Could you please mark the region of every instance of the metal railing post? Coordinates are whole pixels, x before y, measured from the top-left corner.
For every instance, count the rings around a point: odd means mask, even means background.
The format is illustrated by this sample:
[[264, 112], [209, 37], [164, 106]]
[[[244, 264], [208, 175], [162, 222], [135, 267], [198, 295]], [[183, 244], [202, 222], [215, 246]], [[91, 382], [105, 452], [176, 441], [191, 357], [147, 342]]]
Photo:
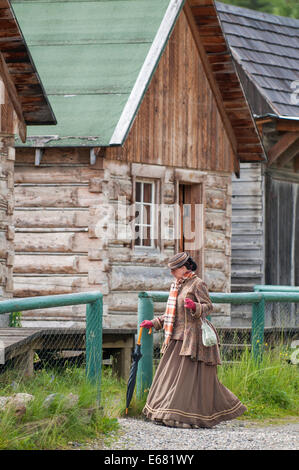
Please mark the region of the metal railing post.
[[102, 326], [103, 304], [103, 299], [101, 298], [94, 302], [87, 304], [86, 309], [86, 378], [92, 383], [97, 385], [98, 390], [97, 401], [100, 402], [101, 373], [102, 371]]
[[253, 303], [252, 308], [252, 324], [251, 339], [252, 353], [255, 360], [261, 359], [263, 354], [264, 340], [265, 308], [265, 299], [263, 296], [262, 299], [258, 302]]
[[[153, 376], [153, 332], [151, 335], [143, 333], [141, 343], [141, 352], [142, 356], [139, 362], [137, 374], [137, 384], [136, 389], [137, 397], [141, 398], [146, 390], [150, 388], [152, 382]], [[138, 296], [138, 331], [140, 323], [144, 320], [152, 320], [154, 317], [154, 304], [152, 299], [146, 292], [141, 292]]]

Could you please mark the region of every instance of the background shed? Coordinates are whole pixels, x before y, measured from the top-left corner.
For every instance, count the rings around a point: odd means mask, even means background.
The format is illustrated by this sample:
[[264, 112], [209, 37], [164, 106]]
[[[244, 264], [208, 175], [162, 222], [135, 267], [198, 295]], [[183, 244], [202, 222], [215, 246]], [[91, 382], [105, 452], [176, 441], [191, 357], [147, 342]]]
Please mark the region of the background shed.
[[[217, 9], [225, 35], [228, 41], [241, 82], [257, 123], [267, 155], [268, 161], [262, 164], [241, 164], [241, 179], [233, 178], [232, 187], [233, 200], [232, 205], [232, 291], [251, 290], [254, 284], [299, 285], [299, 165], [299, 20], [272, 15], [224, 4], [217, 3]], [[248, 324], [247, 315], [235, 306], [232, 315], [234, 324]], [[276, 319], [275, 315], [266, 319], [268, 323], [275, 325]], [[290, 321], [294, 322], [298, 321], [293, 314]]]

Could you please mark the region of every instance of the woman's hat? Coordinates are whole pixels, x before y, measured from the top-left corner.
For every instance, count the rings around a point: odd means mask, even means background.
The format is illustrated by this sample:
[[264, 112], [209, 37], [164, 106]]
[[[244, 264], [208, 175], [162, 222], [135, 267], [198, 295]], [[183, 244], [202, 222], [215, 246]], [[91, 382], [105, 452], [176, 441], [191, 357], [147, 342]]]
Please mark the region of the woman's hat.
[[181, 252], [179, 253], [178, 253], [169, 259], [168, 266], [170, 269], [175, 269], [180, 267], [183, 266], [189, 257], [189, 254], [185, 252]]

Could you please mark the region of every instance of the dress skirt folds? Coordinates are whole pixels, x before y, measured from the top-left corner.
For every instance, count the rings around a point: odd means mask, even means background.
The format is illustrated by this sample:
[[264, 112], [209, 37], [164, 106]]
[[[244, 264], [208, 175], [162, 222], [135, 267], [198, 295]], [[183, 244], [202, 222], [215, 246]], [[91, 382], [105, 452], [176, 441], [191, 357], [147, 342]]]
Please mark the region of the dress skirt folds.
[[191, 360], [190, 356], [179, 355], [182, 345], [182, 340], [171, 339], [167, 349], [161, 359], [154, 378], [143, 412], [148, 419], [171, 426], [186, 427], [203, 427], [210, 428], [222, 421], [234, 419], [243, 414], [247, 409], [232, 392], [219, 382], [217, 375], [217, 365], [209, 365], [202, 361]]

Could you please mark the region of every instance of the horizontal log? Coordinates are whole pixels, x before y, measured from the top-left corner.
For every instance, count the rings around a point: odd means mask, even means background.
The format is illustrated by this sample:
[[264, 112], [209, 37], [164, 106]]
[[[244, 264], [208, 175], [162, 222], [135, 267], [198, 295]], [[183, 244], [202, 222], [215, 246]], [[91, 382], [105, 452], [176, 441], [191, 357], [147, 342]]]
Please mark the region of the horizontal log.
[[31, 167], [23, 165], [18, 165], [15, 169], [15, 183], [18, 184], [24, 183], [39, 184], [53, 183], [57, 184], [64, 183], [89, 183], [91, 178], [103, 178], [104, 171], [100, 169], [94, 169], [93, 166], [76, 167], [72, 166], [67, 167], [63, 166], [51, 166], [53, 167], [45, 166]]
[[88, 277], [70, 276], [36, 276], [32, 277], [28, 276], [23, 277], [21, 276], [14, 276], [14, 297], [30, 297], [51, 295], [68, 294], [84, 291], [95, 291], [95, 286], [90, 287], [88, 283]]
[[207, 249], [214, 250], [214, 249], [218, 250], [225, 251], [225, 248], [228, 242], [226, 238], [224, 233], [220, 232], [214, 232], [209, 230], [205, 230], [205, 248]]
[[15, 226], [18, 228], [54, 228], [64, 227], [73, 228], [88, 227], [89, 221], [89, 212], [87, 209], [81, 210], [42, 210], [44, 211], [36, 210], [25, 210], [15, 209], [13, 220]]
[[94, 239], [89, 238], [88, 233], [76, 232], [78, 233], [70, 232], [36, 233], [28, 233], [16, 232], [15, 237], [15, 252], [35, 252], [64, 253], [88, 253], [89, 250], [93, 249], [97, 249], [101, 250], [105, 244], [105, 240], [96, 238]]
[[130, 290], [158, 290], [168, 289], [171, 282], [167, 268], [147, 266], [116, 266], [116, 265], [111, 268], [110, 284], [111, 290], [125, 291]]
[[[106, 272], [108, 268], [108, 264], [107, 261], [98, 261], [94, 263], [89, 260], [88, 256], [58, 255], [22, 255], [18, 254], [15, 256], [14, 273], [17, 274], [89, 274], [94, 271], [95, 266], [102, 273]], [[98, 276], [98, 280], [100, 280], [100, 276]]]
[[206, 211], [205, 218], [205, 225], [207, 229], [214, 230], [226, 231], [227, 226], [230, 222], [230, 220], [225, 216], [227, 215], [223, 212], [214, 212]]
[[218, 269], [228, 273], [230, 269], [230, 257], [226, 256], [225, 253], [222, 253], [218, 251], [206, 250], [204, 251], [205, 261], [205, 268], [214, 269]]
[[[80, 256], [63, 256], [47, 255], [49, 256], [41, 255], [15, 255], [14, 274], [24, 273], [39, 274], [37, 273], [44, 274], [48, 273], [53, 274], [73, 274], [80, 273]], [[87, 270], [87, 265], [85, 267]]]
[[92, 205], [100, 205], [105, 202], [104, 196], [101, 194], [89, 192], [88, 187], [69, 186], [33, 187], [16, 186], [15, 191], [15, 203], [16, 207], [84, 207], [88, 207]]
[[[73, 148], [49, 148], [45, 147], [43, 150], [42, 166], [45, 165], [90, 165], [90, 149], [77, 147]], [[16, 148], [16, 164], [30, 164], [34, 166], [35, 162], [35, 148]], [[91, 165], [93, 169], [103, 169], [103, 157], [99, 156], [98, 155], [95, 165]]]
[[22, 313], [22, 319], [27, 319], [32, 318], [30, 319], [36, 318], [34, 319], [56, 318], [61, 320], [64, 319], [72, 319], [73, 317], [85, 319], [86, 305], [79, 305], [75, 306], [58, 307], [43, 309], [27, 310]]
[[26, 319], [22, 322], [22, 326], [28, 328], [72, 328], [76, 327], [80, 328], [84, 328], [86, 324], [85, 320], [81, 319], [77, 321], [73, 320], [75, 319], [70, 320], [50, 319], [43, 320], [37, 319]]

